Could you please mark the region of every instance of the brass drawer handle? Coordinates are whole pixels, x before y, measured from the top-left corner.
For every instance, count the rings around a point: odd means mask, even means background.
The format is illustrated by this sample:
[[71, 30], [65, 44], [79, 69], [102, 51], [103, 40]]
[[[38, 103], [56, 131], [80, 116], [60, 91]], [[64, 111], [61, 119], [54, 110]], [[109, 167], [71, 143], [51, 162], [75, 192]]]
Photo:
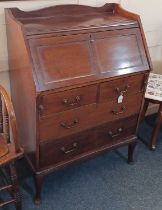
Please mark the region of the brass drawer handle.
[[67, 124], [66, 122], [60, 124], [63, 128], [68, 129], [75, 127], [79, 122], [79, 120], [77, 117], [76, 120], [75, 118], [71, 124]]
[[74, 152], [77, 148], [77, 143], [73, 143], [72, 148], [72, 149], [66, 151], [66, 149], [67, 148], [63, 147], [60, 149], [64, 154], [68, 154]]
[[125, 89], [124, 90], [120, 90], [120, 88], [116, 87], [115, 89], [119, 95], [123, 95], [127, 93], [128, 92], [128, 88], [130, 88], [130, 85], [126, 85]]
[[117, 109], [112, 110], [112, 113], [115, 115], [123, 114], [125, 112], [126, 108], [126, 106], [122, 106], [121, 109], [121, 111], [120, 111]]
[[74, 106], [79, 104], [81, 100], [81, 96], [76, 96], [74, 100], [75, 101], [69, 101], [69, 100], [65, 98], [66, 99], [62, 99], [64, 100], [62, 101], [64, 105], [69, 106]]
[[109, 136], [110, 134], [111, 138], [114, 138], [120, 135], [123, 131], [122, 127], [121, 129], [120, 127], [117, 131], [117, 133], [113, 134], [113, 132], [111, 131], [109, 131]]

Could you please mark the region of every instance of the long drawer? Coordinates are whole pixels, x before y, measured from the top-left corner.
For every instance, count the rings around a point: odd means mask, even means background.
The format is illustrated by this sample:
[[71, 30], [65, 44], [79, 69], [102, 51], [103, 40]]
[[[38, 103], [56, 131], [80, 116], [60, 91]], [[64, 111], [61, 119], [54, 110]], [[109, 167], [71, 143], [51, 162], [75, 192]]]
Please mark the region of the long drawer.
[[117, 104], [115, 100], [109, 103], [104, 103], [97, 105], [94, 104], [76, 109], [71, 110], [47, 117], [39, 121], [39, 133], [40, 141], [46, 141], [52, 139], [56, 139], [76, 133], [93, 127], [109, 121], [115, 120], [133, 115], [139, 112], [141, 104], [142, 96], [142, 94], [137, 94], [130, 98], [127, 98], [124, 103], [120, 104]]
[[134, 115], [132, 116], [127, 118], [123, 120], [119, 120], [112, 122], [107, 123], [89, 130], [61, 139], [56, 140], [58, 141], [51, 141], [43, 143], [40, 144], [40, 167], [44, 167], [62, 162], [67, 161], [73, 158], [92, 151], [106, 147], [110, 147], [114, 146], [118, 144], [124, 144], [126, 138], [136, 133], [136, 127], [137, 123], [138, 115]]

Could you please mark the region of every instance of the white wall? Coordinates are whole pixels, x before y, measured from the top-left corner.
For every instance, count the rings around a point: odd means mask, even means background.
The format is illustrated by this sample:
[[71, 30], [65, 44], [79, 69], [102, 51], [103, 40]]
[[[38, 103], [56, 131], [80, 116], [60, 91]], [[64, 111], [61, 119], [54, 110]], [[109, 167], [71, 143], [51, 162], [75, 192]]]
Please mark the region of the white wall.
[[[139, 14], [141, 17], [149, 48], [155, 72], [162, 72], [162, 10], [161, 12], [162, 4], [162, 0], [148, 0], [150, 1], [144, 0], [112, 0], [108, 2], [114, 2], [121, 3], [124, 8], [128, 10]], [[109, 1], [101, 0], [45, 0], [41, 1], [37, 0], [35, 1], [15, 1], [1, 2], [0, 5], [0, 83], [2, 84], [9, 90], [8, 67], [7, 47], [6, 40], [5, 22], [4, 15], [4, 8], [13, 7], [18, 7], [23, 10], [32, 10], [43, 7], [52, 5], [61, 4], [82, 4], [96, 6], [100, 6]]]
[[140, 14], [144, 29], [149, 49], [153, 64], [154, 70], [155, 72], [160, 73], [162, 74], [162, 1], [160, 0], [148, 0], [150, 1], [144, 0], [140, 0], [142, 1], [136, 0], [122, 0], [122, 6], [126, 9], [136, 13]]

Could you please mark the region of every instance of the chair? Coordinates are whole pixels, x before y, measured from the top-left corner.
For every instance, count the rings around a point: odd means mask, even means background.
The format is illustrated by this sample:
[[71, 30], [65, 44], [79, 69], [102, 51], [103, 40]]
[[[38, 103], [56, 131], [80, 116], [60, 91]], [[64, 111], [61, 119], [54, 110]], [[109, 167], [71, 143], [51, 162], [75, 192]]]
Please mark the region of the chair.
[[156, 120], [155, 125], [153, 129], [153, 130], [150, 143], [150, 148], [151, 150], [155, 150], [156, 149], [156, 145], [158, 133], [161, 125], [162, 123], [162, 75], [158, 74], [150, 73], [146, 90], [145, 99], [142, 112], [141, 115], [141, 122], [144, 118], [149, 105], [149, 103], [156, 104], [159, 106]]
[[146, 112], [149, 105], [149, 103], [156, 104], [160, 105], [159, 106], [156, 120], [155, 125], [152, 132], [150, 144], [150, 148], [151, 150], [155, 150], [156, 149], [156, 145], [158, 133], [161, 125], [162, 123], [162, 101], [156, 100], [145, 98], [145, 100], [141, 116], [141, 122], [144, 119], [145, 115]]
[[3, 191], [5, 191], [9, 193], [9, 198], [7, 201], [6, 199], [0, 200], [0, 207], [4, 207], [4, 206], [9, 204], [14, 203], [17, 210], [21, 210], [21, 202], [17, 177], [16, 169], [15, 165], [15, 161], [23, 156], [23, 149], [20, 147], [19, 142], [16, 123], [16, 119], [13, 107], [10, 99], [7, 93], [4, 88], [0, 85], [0, 183], [1, 181], [0, 190], [1, 195], [3, 195]]

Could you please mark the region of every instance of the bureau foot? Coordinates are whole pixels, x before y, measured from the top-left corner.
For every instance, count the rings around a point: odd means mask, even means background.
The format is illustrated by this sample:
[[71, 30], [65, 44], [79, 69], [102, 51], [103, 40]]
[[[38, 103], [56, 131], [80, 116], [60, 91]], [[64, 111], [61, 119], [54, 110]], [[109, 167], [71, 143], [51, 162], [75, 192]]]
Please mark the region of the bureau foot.
[[35, 200], [34, 201], [36, 205], [39, 205], [41, 202], [41, 192], [42, 188], [43, 180], [44, 177], [40, 175], [36, 175], [35, 178], [35, 190], [36, 188]]
[[156, 150], [156, 146], [154, 145], [150, 145], [150, 149], [151, 151], [155, 151]]
[[134, 164], [134, 160], [133, 156], [135, 148], [137, 143], [132, 143], [134, 144], [129, 144], [128, 147], [128, 163], [130, 164]]

